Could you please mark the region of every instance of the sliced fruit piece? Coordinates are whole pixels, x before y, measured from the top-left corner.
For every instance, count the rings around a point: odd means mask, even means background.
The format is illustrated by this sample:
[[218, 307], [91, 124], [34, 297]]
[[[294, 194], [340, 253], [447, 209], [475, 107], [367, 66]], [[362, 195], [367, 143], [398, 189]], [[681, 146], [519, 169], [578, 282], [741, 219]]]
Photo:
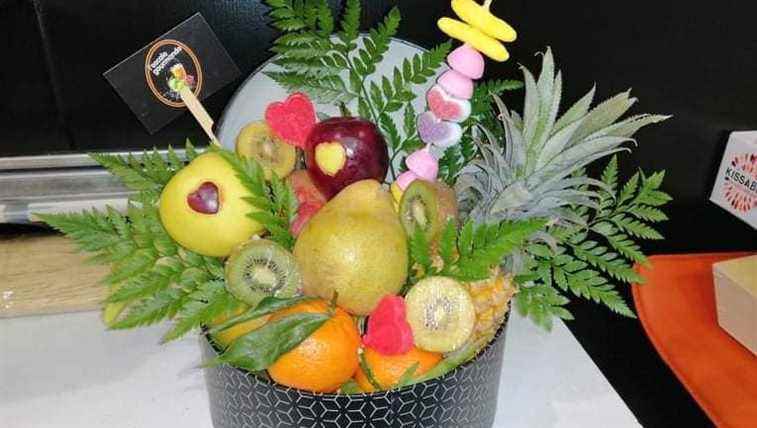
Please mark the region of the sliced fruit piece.
[[453, 279], [444, 277], [429, 277], [422, 280], [412, 287], [405, 299], [407, 307], [407, 318], [413, 332], [415, 344], [424, 350], [443, 353], [454, 351], [463, 345], [470, 337], [473, 331], [476, 320], [475, 306], [470, 294], [463, 285]]
[[436, 189], [433, 184], [424, 180], [417, 179], [410, 184], [404, 192], [400, 202], [399, 211], [401, 222], [408, 236], [412, 236], [417, 229], [421, 229], [429, 242], [438, 234], [444, 224], [440, 221], [439, 200]]
[[270, 180], [273, 171], [281, 178], [284, 178], [292, 172], [295, 166], [297, 157], [296, 148], [286, 143], [274, 135], [268, 125], [264, 122], [252, 122], [244, 127], [237, 138], [236, 143], [236, 152], [241, 156], [253, 158], [259, 162], [264, 170], [266, 179]]
[[271, 241], [260, 239], [253, 239], [235, 249], [230, 256], [226, 263], [226, 286], [231, 294], [250, 306], [256, 306], [265, 296], [286, 297], [291, 297], [300, 292], [302, 281], [300, 271], [293, 256], [285, 248]]
[[[416, 366], [411, 375], [411, 379], [422, 375], [438, 364], [442, 357], [439, 353], [425, 351], [414, 346], [410, 350], [402, 354], [388, 356], [370, 348], [364, 349], [363, 358], [375, 381], [384, 389], [389, 389], [397, 387], [400, 380], [412, 367]], [[355, 379], [363, 392], [374, 392], [376, 389], [360, 366], [355, 374]]]

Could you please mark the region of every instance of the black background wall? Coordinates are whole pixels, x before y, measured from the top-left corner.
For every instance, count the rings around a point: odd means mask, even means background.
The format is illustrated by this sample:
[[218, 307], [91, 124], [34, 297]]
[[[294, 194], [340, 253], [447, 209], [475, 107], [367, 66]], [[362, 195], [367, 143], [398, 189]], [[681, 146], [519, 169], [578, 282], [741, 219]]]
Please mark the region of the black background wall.
[[[673, 120], [638, 133], [639, 147], [621, 159], [626, 176], [637, 166], [647, 170], [668, 170], [664, 188], [676, 198], [670, 212], [673, 219], [662, 228], [667, 239], [646, 249], [651, 252], [708, 251], [757, 248], [756, 232], [706, 201], [729, 131], [757, 129], [757, 31], [753, 30], [757, 3], [746, 1], [693, 2], [680, 0], [619, 2], [591, 0], [569, 2], [513, 0], [495, 0], [493, 9], [519, 29], [520, 39], [511, 46], [513, 61], [488, 68], [487, 76], [519, 78], [518, 63], [535, 70], [540, 60], [533, 54], [551, 45], [567, 82], [563, 99], [573, 101], [597, 83], [599, 99], [630, 88], [640, 101], [634, 111], [674, 114]], [[266, 7], [258, 0], [107, 1], [101, 0], [0, 0], [0, 46], [3, 60], [0, 69], [0, 156], [76, 151], [135, 149], [181, 143], [187, 135], [201, 142], [203, 134], [187, 114], [151, 137], [102, 76], [103, 72], [198, 10], [204, 15], [242, 71], [243, 77], [205, 101], [212, 116], [219, 117], [225, 104], [246, 75], [269, 56], [267, 49], [276, 34], [266, 23]], [[705, 417], [650, 348], [637, 323], [609, 316], [603, 309], [577, 303], [571, 307], [579, 320], [570, 325], [598, 364], [644, 424], [661, 426], [688, 421], [690, 426], [707, 425]], [[364, 8], [364, 23], [374, 23], [391, 5], [399, 4], [404, 18], [399, 35], [429, 48], [444, 39], [434, 24], [437, 18], [450, 13], [447, 0], [368, 0]], [[506, 101], [517, 107], [522, 95], [515, 93]], [[341, 7], [341, 0], [331, 0], [332, 7]]]

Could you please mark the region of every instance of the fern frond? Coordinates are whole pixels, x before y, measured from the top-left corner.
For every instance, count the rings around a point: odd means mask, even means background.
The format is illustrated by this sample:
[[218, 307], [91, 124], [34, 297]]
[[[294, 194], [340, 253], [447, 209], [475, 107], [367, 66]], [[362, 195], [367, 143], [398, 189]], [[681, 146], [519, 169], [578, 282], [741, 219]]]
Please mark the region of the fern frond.
[[260, 223], [271, 234], [270, 239], [289, 249], [293, 248], [295, 240], [289, 230], [290, 223], [297, 215], [298, 202], [290, 185], [273, 174], [270, 183], [266, 182], [262, 166], [253, 158], [242, 157], [230, 151], [219, 149], [211, 149], [227, 161], [233, 168], [242, 185], [248, 190], [250, 197], [246, 197], [245, 201], [249, 203], [253, 209], [247, 216]]
[[568, 320], [573, 319], [572, 315], [564, 306], [569, 303], [569, 299], [562, 295], [554, 288], [544, 284], [538, 283], [528, 286], [521, 286], [515, 297], [515, 305], [521, 315], [529, 317], [535, 324], [549, 331], [552, 328], [554, 316]]
[[387, 51], [392, 37], [396, 35], [401, 20], [401, 16], [398, 8], [394, 7], [389, 12], [381, 23], [375, 28], [370, 30], [367, 37], [363, 39], [364, 47], [356, 52], [353, 62], [356, 70], [362, 77], [366, 77], [372, 74], [376, 71], [376, 64], [382, 61], [384, 55]]
[[210, 281], [201, 285], [194, 291], [186, 296], [184, 301], [176, 316], [176, 321], [173, 328], [163, 337], [162, 341], [166, 342], [177, 339], [190, 331], [207, 323], [222, 314], [229, 313], [239, 306], [240, 302], [231, 295], [226, 289], [223, 281]]
[[186, 293], [176, 288], [168, 288], [155, 294], [151, 297], [142, 300], [130, 306], [127, 315], [122, 319], [113, 324], [110, 328], [115, 329], [126, 329], [148, 325], [156, 323], [172, 317], [176, 314], [183, 304], [183, 299]]

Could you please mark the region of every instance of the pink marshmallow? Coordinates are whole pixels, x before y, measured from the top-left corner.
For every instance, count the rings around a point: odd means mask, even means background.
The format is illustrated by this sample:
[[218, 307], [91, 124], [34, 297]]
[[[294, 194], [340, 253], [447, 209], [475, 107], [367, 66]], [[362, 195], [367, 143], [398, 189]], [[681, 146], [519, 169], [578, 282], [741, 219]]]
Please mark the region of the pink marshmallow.
[[413, 153], [406, 158], [406, 164], [409, 170], [416, 174], [420, 178], [427, 181], [436, 181], [438, 173], [438, 162], [430, 152], [428, 146]]
[[427, 144], [431, 144], [437, 147], [446, 148], [458, 143], [462, 137], [462, 127], [457, 123], [441, 120], [431, 111], [426, 111], [418, 116], [416, 125], [419, 136], [422, 141]]
[[405, 191], [408, 186], [419, 177], [411, 171], [406, 171], [399, 176], [396, 181], [397, 184], [402, 191]]
[[474, 89], [474, 84], [471, 79], [454, 70], [448, 70], [440, 76], [437, 82], [441, 86], [450, 94], [456, 97], [467, 100], [472, 97]]
[[470, 101], [456, 98], [449, 94], [439, 85], [434, 85], [427, 93], [427, 103], [430, 110], [440, 119], [455, 122], [463, 122], [471, 115], [471, 105]]
[[479, 52], [467, 44], [464, 44], [451, 52], [447, 58], [447, 62], [452, 69], [474, 80], [479, 79], [483, 76], [485, 65], [485, 59]]

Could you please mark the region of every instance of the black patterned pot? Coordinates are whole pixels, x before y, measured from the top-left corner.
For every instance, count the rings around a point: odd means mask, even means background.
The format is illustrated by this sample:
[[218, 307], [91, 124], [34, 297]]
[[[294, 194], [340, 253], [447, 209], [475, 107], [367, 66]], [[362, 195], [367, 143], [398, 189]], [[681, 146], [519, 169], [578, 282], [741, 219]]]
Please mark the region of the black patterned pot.
[[[492, 342], [473, 360], [442, 377], [396, 390], [377, 393], [352, 395], [318, 394], [283, 386], [227, 365], [204, 369], [209, 393], [211, 414], [215, 428], [314, 427], [467, 427], [491, 427], [494, 421], [507, 322], [505, 322]], [[202, 340], [204, 359], [213, 359], [218, 352], [208, 340]]]

